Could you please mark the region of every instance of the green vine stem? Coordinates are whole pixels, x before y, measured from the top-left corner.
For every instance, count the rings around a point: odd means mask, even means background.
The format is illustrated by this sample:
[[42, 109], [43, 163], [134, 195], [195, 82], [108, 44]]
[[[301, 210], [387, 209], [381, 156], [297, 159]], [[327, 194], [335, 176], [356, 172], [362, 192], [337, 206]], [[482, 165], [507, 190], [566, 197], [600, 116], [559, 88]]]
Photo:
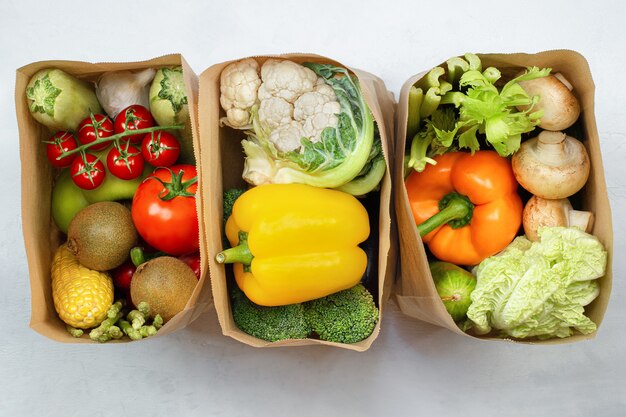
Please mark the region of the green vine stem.
[[101, 137], [90, 143], [81, 145], [70, 151], [65, 151], [56, 158], [57, 160], [75, 154], [84, 152], [90, 148], [97, 145], [114, 141], [118, 141], [123, 138], [128, 136], [144, 134], [165, 130], [179, 130], [185, 128], [184, 124], [175, 124], [177, 125], [165, 126], [155, 126], [148, 128], [133, 130], [126, 130], [123, 132], [107, 137]]

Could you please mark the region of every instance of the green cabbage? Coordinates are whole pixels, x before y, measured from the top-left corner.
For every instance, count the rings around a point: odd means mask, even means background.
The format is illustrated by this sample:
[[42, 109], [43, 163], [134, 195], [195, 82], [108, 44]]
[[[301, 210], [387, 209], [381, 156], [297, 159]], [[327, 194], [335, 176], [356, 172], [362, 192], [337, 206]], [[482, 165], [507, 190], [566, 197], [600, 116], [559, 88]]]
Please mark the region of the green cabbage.
[[306, 63], [302, 65], [311, 69], [327, 83], [334, 90], [341, 107], [337, 127], [328, 127], [322, 132], [320, 141], [315, 143], [305, 138], [302, 139], [302, 150], [286, 152], [279, 152], [268, 139], [269, 132], [262, 128], [258, 118], [258, 112], [253, 109], [252, 114], [254, 130], [247, 132], [248, 138], [242, 142], [246, 158], [243, 178], [254, 184], [271, 183], [303, 183], [319, 187], [336, 188], [348, 183], [358, 176], [370, 160], [371, 151], [374, 144], [374, 120], [362, 94], [358, 80], [349, 74], [346, 69], [324, 64]]
[[584, 307], [593, 301], [600, 291], [596, 279], [604, 276], [607, 260], [607, 252], [597, 238], [576, 228], [546, 227], [539, 230], [540, 242], [531, 242], [524, 237], [518, 237], [500, 254], [486, 259], [477, 266], [474, 272], [477, 278], [477, 285], [471, 296], [472, 303], [467, 314], [476, 332], [484, 334], [496, 329], [503, 335], [518, 338], [536, 337], [542, 339], [556, 337], [567, 337], [573, 334], [573, 328], [586, 335], [596, 330], [596, 325], [584, 313]]

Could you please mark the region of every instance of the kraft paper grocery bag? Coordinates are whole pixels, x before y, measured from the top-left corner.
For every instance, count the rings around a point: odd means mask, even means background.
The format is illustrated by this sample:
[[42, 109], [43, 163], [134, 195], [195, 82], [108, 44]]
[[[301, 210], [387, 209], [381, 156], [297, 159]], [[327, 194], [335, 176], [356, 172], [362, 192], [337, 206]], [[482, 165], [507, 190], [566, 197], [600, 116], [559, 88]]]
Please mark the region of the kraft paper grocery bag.
[[[93, 343], [86, 334], [81, 338], [74, 338], [66, 331], [65, 326], [56, 313], [52, 299], [51, 289], [50, 266], [55, 250], [64, 242], [64, 236], [51, 218], [51, 193], [58, 170], [53, 169], [47, 160], [45, 146], [42, 141], [49, 139], [50, 131], [34, 119], [29, 111], [25, 90], [30, 78], [38, 71], [45, 68], [58, 68], [80, 79], [95, 82], [101, 74], [109, 71], [136, 70], [174, 66], [182, 66], [191, 121], [193, 152], [198, 162], [200, 153], [200, 144], [197, 132], [197, 112], [198, 78], [181, 55], [173, 54], [145, 61], [124, 63], [95, 63], [61, 60], [42, 61], [29, 64], [17, 70], [15, 96], [20, 145], [22, 196], [22, 224], [30, 277], [32, 314], [29, 327], [48, 338], [67, 343]], [[186, 326], [212, 305], [206, 255], [206, 243], [204, 239], [204, 224], [200, 221], [201, 278], [185, 308], [162, 327], [154, 337], [163, 336]], [[199, 218], [203, 218], [201, 199], [197, 197], [196, 206]], [[130, 341], [127, 336], [118, 341]], [[202, 168], [197, 164], [198, 172]]]
[[[612, 273], [611, 266], [613, 242], [612, 220], [602, 162], [600, 145], [594, 113], [594, 85], [589, 66], [585, 58], [576, 52], [567, 50], [557, 50], [530, 54], [519, 53], [511, 54], [477, 54], [483, 63], [483, 68], [494, 66], [502, 71], [503, 79], [509, 79], [528, 66], [552, 67], [552, 73], [561, 72], [574, 87], [573, 91], [580, 102], [582, 110], [579, 121], [583, 134], [579, 139], [584, 143], [591, 161], [591, 173], [586, 184], [576, 197], [581, 210], [591, 211], [595, 216], [595, 222], [591, 233], [599, 239], [609, 253], [606, 275], [599, 279], [600, 294], [585, 310], [587, 315], [599, 326], [606, 310], [611, 290]], [[395, 298], [401, 310], [405, 315], [443, 327], [459, 334], [469, 336], [458, 327], [447, 312], [435, 288], [428, 264], [427, 253], [418, 232], [412, 215], [404, 182], [404, 156], [410, 143], [407, 137], [408, 95], [411, 87], [428, 73], [429, 69], [408, 79], [401, 90], [396, 116], [396, 147], [394, 163], [394, 200], [397, 217], [401, 260]], [[578, 334], [562, 339], [534, 340], [518, 340], [522, 342], [548, 344], [568, 343], [595, 337], [595, 333], [587, 335]], [[492, 336], [480, 336], [481, 339], [504, 340]]]
[[[204, 185], [202, 203], [205, 210], [205, 227], [207, 243], [209, 268], [212, 279], [212, 286], [215, 306], [223, 333], [251, 346], [260, 347], [272, 346], [329, 345], [360, 351], [368, 349], [376, 338], [380, 328], [380, 318], [371, 336], [360, 342], [352, 344], [332, 343], [314, 339], [285, 340], [272, 343], [250, 336], [239, 329], [232, 318], [227, 276], [232, 276], [232, 268], [218, 263], [213, 259], [223, 248], [223, 209], [222, 192], [228, 188], [245, 186], [242, 178], [244, 155], [241, 145], [242, 133], [226, 126], [220, 126], [220, 120], [225, 114], [220, 105], [220, 76], [223, 69], [233, 61], [213, 65], [200, 75], [199, 112], [198, 116], [200, 133], [202, 175]], [[392, 191], [391, 182], [391, 168], [394, 101], [380, 79], [366, 72], [350, 68], [329, 58], [310, 54], [286, 54], [277, 56], [254, 56], [260, 67], [268, 58], [288, 59], [298, 63], [308, 62], [327, 63], [347, 68], [357, 76], [370, 109], [379, 128], [388, 171], [383, 178], [377, 210], [379, 215], [378, 230], [377, 272], [372, 290], [382, 315], [384, 305], [391, 293], [397, 258], [394, 226], [392, 222], [393, 212], [391, 206]]]

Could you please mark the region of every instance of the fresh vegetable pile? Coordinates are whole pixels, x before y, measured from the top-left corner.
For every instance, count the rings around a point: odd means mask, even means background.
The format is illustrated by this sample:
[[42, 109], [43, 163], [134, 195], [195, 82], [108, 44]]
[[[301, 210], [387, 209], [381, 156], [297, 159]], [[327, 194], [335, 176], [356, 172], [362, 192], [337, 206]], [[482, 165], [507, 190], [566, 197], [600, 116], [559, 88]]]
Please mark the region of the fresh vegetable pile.
[[597, 279], [605, 275], [608, 254], [598, 239], [592, 235], [593, 213], [577, 210], [577, 195], [586, 184], [590, 171], [590, 161], [584, 143], [572, 136], [581, 110], [571, 84], [560, 74], [551, 74], [552, 69], [532, 67], [511, 72], [511, 68], [482, 67], [481, 59], [473, 53], [448, 60], [444, 65], [433, 69], [410, 89], [408, 99], [407, 142], [405, 161], [405, 186], [416, 227], [428, 249], [431, 271], [438, 294], [454, 321], [465, 331], [478, 335], [543, 339], [593, 333], [597, 325], [584, 315], [585, 309], [599, 294]]
[[51, 267], [52, 297], [57, 312], [72, 336], [79, 337], [90, 328], [89, 338], [100, 343], [127, 335], [132, 341], [154, 335], [161, 326], [184, 309], [200, 277], [199, 262], [199, 234], [196, 207], [197, 177], [182, 67], [147, 68], [140, 72], [118, 71], [105, 72], [92, 82], [79, 79], [59, 69], [50, 68], [39, 71], [31, 79], [25, 92], [31, 115], [51, 132], [43, 145], [55, 179], [52, 194], [51, 215], [65, 242], [57, 248]]
[[258, 60], [250, 58], [228, 64], [220, 74], [220, 103], [225, 113], [221, 121], [224, 126], [241, 131], [245, 163], [241, 178], [248, 183], [248, 189], [229, 189], [224, 192], [224, 223], [227, 248], [215, 256], [218, 263], [233, 264], [233, 281], [229, 283], [233, 320], [241, 330], [257, 338], [272, 342], [288, 339], [314, 338], [339, 343], [356, 343], [369, 337], [378, 322], [378, 306], [370, 292], [376, 283], [368, 279], [369, 265], [377, 260], [369, 255], [371, 213], [366, 208], [368, 199], [375, 199], [386, 168], [378, 127], [364, 98], [358, 79], [345, 68], [319, 63], [298, 63], [283, 59]]

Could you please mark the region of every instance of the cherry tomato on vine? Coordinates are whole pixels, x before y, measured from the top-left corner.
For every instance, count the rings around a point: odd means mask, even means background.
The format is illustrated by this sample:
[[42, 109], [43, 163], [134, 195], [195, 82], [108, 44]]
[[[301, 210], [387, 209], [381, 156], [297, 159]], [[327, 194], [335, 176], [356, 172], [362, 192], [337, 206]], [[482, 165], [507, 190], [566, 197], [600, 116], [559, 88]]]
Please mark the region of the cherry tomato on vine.
[[177, 256], [198, 251], [199, 247], [199, 227], [196, 209], [197, 173], [196, 168], [192, 165], [179, 164], [168, 168], [158, 168], [140, 184], [135, 193], [132, 204], [131, 213], [137, 231], [148, 244], [158, 250]]
[[[116, 134], [124, 132], [126, 130], [136, 130], [154, 127], [155, 122], [149, 110], [143, 106], [134, 104], [124, 109], [115, 117], [114, 129]], [[141, 142], [144, 136], [142, 133], [137, 135], [131, 135], [124, 138], [124, 139], [133, 143]]]
[[[88, 144], [93, 142], [100, 138], [104, 138], [112, 136], [114, 133], [114, 128], [112, 120], [108, 116], [101, 114], [95, 114], [82, 120], [78, 128], [78, 138], [81, 144]], [[90, 147], [91, 150], [98, 151], [106, 149], [110, 144], [110, 142], [106, 142], [101, 144]], [[97, 137], [96, 134], [96, 129], [97, 131]]]
[[120, 144], [119, 148], [113, 147], [108, 153], [106, 161], [108, 170], [116, 177], [126, 180], [130, 180], [138, 177], [142, 174], [144, 167], [144, 159], [140, 150], [134, 146], [130, 145], [130, 141], [125, 143]]
[[95, 155], [86, 153], [84, 156], [79, 155], [75, 157], [70, 166], [70, 173], [73, 181], [80, 189], [90, 190], [94, 189], [101, 185], [104, 180], [106, 174], [104, 164]]
[[163, 131], [146, 133], [141, 145], [141, 152], [146, 162], [156, 167], [168, 167], [174, 164], [178, 158], [180, 153], [180, 146], [178, 141], [175, 136], [170, 133]]
[[71, 155], [57, 159], [59, 157], [65, 152], [67, 152], [77, 148], [78, 145], [75, 138], [71, 132], [65, 131], [61, 131], [54, 134], [49, 140], [43, 143], [47, 143], [46, 150], [47, 157], [51, 165], [57, 168], [66, 168], [70, 166], [73, 160], [76, 155]]

